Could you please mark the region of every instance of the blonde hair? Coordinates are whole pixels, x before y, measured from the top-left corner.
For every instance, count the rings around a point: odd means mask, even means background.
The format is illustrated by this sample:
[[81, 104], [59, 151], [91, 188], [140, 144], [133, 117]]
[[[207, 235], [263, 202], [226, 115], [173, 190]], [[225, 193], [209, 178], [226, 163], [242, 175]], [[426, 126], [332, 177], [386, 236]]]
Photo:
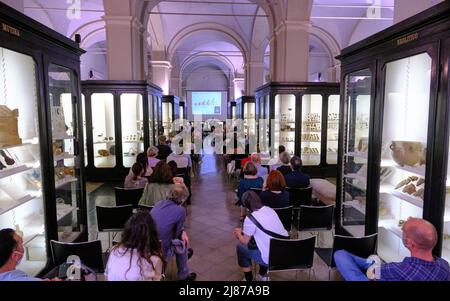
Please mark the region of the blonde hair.
[[153, 146], [152, 146], [147, 149], [147, 156], [152, 157], [156, 157], [158, 155], [159, 151], [157, 147]]

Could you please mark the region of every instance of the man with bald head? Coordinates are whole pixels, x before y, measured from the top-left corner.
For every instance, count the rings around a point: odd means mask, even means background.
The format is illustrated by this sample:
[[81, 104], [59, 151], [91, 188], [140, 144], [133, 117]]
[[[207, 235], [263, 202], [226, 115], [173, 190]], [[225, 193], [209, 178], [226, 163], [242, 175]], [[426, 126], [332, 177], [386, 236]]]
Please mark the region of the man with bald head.
[[437, 242], [437, 233], [435, 227], [427, 221], [417, 218], [409, 218], [403, 226], [403, 244], [411, 253], [411, 257], [406, 257], [402, 262], [396, 263], [387, 263], [377, 267], [373, 265], [373, 261], [358, 257], [344, 250], [335, 251], [334, 257], [337, 267], [346, 281], [369, 281], [368, 275], [372, 280], [391, 281], [450, 281], [450, 266], [444, 259], [433, 256], [432, 251]]

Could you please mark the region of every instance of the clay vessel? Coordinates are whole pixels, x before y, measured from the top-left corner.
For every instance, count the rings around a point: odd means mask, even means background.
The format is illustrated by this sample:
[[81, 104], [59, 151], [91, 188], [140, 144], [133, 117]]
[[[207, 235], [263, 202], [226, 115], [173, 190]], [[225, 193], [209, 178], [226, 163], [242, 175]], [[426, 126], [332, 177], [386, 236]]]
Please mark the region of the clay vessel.
[[423, 146], [422, 142], [408, 141], [393, 141], [390, 146], [391, 152], [392, 157], [395, 162], [401, 166], [407, 165], [410, 166], [414, 166], [418, 163], [422, 163], [422, 159], [426, 151]]

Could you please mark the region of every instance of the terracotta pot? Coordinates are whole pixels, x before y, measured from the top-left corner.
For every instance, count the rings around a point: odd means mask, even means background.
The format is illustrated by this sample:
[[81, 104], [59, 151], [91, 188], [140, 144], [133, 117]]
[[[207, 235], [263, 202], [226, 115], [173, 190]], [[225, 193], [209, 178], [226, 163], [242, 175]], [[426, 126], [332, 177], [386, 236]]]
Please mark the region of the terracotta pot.
[[395, 162], [401, 166], [407, 165], [410, 166], [414, 166], [419, 163], [423, 160], [424, 154], [426, 151], [423, 146], [422, 142], [408, 141], [393, 141], [390, 146], [392, 157]]

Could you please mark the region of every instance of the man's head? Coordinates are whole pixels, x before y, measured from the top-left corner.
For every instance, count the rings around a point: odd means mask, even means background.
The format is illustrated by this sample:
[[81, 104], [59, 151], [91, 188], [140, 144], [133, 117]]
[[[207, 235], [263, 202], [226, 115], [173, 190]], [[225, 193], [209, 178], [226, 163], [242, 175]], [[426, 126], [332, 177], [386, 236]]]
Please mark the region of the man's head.
[[416, 252], [431, 252], [435, 246], [437, 242], [437, 232], [434, 226], [429, 222], [425, 220], [418, 218], [410, 218], [403, 224], [403, 242], [406, 248], [410, 250], [413, 255]]
[[171, 190], [168, 195], [168, 199], [173, 201], [174, 202], [179, 205], [183, 204], [184, 201], [188, 198], [189, 194], [189, 193], [185, 185], [181, 184], [174, 184]]
[[0, 269], [5, 267], [9, 265], [10, 269], [11, 270], [15, 269], [22, 259], [24, 255], [23, 242], [22, 238], [18, 235], [17, 235], [13, 229], [7, 229], [0, 230]]
[[283, 145], [279, 145], [278, 148], [278, 153], [280, 154], [286, 151], [285, 147]]
[[158, 138], [159, 144], [165, 144], [167, 140], [166, 136], [164, 135], [160, 135]]
[[302, 166], [302, 162], [301, 158], [297, 156], [293, 156], [290, 161], [291, 167], [293, 171], [300, 171]]

